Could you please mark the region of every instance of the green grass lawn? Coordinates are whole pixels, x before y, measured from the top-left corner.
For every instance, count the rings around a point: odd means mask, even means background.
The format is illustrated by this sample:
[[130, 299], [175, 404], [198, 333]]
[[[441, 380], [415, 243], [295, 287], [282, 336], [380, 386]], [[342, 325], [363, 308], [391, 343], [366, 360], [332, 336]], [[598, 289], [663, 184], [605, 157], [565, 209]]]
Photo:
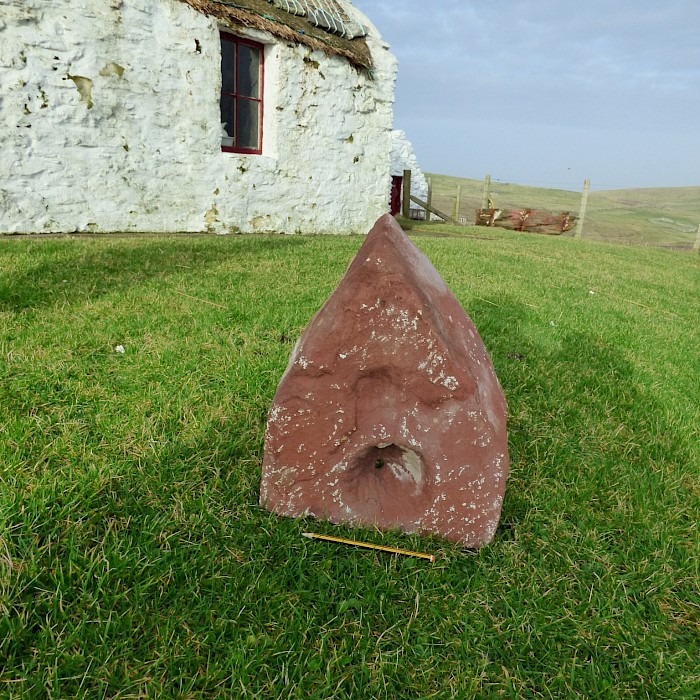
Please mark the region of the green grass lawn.
[[[479, 328], [508, 399], [511, 473], [499, 528], [493, 545], [474, 553], [434, 539], [280, 519], [257, 506], [265, 415], [296, 337], [339, 281], [361, 238], [163, 236], [0, 240], [0, 697], [5, 698], [608, 698], [696, 698], [700, 695], [698, 489], [700, 457], [700, 259], [697, 255], [471, 228], [458, 237], [416, 238]], [[436, 564], [307, 540], [299, 534], [307, 529], [438, 554]]]

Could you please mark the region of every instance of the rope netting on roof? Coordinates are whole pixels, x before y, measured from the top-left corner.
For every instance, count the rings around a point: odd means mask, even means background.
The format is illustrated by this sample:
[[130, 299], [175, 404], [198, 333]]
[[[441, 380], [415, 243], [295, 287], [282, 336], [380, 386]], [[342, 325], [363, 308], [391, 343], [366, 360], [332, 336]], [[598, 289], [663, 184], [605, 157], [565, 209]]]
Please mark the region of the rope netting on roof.
[[337, 0], [267, 0], [277, 7], [292, 14], [300, 16], [306, 16], [312, 24], [321, 28], [349, 39], [367, 35], [364, 27], [349, 17]]

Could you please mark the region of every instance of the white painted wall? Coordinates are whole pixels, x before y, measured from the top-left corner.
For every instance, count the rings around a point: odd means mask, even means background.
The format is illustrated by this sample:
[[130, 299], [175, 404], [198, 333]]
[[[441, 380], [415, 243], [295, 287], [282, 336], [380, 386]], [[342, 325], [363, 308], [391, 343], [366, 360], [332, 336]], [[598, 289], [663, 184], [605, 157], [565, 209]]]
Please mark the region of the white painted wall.
[[377, 218], [388, 210], [392, 116], [396, 61], [369, 22], [359, 15], [370, 30], [368, 41], [375, 61], [374, 80], [355, 69], [344, 59], [283, 42], [257, 31], [245, 34], [266, 44], [264, 153], [261, 157], [220, 152], [220, 44], [217, 23], [178, 0], [2, 0], [0, 19], [0, 232], [163, 231], [366, 233]]
[[392, 135], [391, 176], [402, 176], [404, 170], [411, 170], [411, 194], [425, 201], [428, 195], [428, 183], [420, 167], [411, 143], [407, 136], [406, 132], [402, 130], [393, 130]]

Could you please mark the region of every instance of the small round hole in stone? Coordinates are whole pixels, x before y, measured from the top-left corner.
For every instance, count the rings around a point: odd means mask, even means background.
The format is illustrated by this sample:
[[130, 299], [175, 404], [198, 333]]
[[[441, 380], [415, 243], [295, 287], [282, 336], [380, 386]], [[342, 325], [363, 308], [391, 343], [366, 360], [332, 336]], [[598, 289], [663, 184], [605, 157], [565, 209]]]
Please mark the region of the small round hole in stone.
[[385, 461], [382, 459], [377, 459], [374, 465], [376, 469], [380, 469], [385, 465]]

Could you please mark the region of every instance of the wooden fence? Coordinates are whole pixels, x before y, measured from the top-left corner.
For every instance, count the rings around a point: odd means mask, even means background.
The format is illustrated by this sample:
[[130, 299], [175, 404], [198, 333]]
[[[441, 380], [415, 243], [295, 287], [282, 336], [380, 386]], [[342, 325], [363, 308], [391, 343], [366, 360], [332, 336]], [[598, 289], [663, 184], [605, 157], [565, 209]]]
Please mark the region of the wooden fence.
[[591, 183], [586, 179], [580, 191], [528, 187], [494, 181], [488, 176], [483, 180], [470, 180], [437, 175], [428, 177], [430, 183], [428, 200], [416, 203], [423, 212], [429, 204], [430, 219], [434, 221], [442, 220], [458, 225], [475, 225], [478, 211], [485, 209], [520, 210], [534, 210], [560, 217], [569, 211], [576, 226], [564, 232], [565, 236], [635, 245], [648, 245], [700, 252], [700, 188], [672, 188], [655, 191], [637, 190], [612, 190], [591, 192]]

